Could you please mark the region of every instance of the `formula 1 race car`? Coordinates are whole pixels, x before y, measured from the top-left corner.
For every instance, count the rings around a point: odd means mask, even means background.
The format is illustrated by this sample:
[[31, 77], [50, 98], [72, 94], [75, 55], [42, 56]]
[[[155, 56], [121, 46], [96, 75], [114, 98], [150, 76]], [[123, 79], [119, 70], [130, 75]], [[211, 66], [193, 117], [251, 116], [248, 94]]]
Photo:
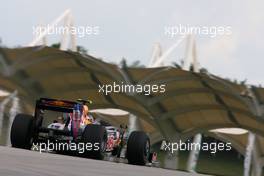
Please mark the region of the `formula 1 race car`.
[[11, 129], [11, 141], [12, 147], [27, 149], [37, 148], [39, 150], [43, 150], [43, 145], [49, 152], [49, 149], [57, 153], [68, 154], [74, 154], [88, 158], [101, 159], [106, 155], [127, 159], [129, 164], [144, 165], [152, 162], [153, 154], [150, 153], [150, 140], [144, 131], [134, 131], [130, 133], [126, 127], [119, 126], [119, 128], [112, 126], [108, 123], [95, 120], [88, 113], [88, 108], [87, 104], [91, 101], [78, 100], [78, 102], [44, 98], [40, 98], [36, 103], [34, 116], [23, 114], [17, 114], [13, 122]]

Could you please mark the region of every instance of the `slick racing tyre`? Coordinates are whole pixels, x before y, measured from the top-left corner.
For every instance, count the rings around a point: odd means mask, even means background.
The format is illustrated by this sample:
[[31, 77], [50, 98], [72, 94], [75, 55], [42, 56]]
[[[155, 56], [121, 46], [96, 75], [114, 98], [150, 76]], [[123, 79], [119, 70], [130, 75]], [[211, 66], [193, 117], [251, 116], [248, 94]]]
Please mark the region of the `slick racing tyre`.
[[149, 138], [144, 131], [135, 131], [130, 134], [127, 144], [127, 157], [129, 164], [138, 165], [145, 165], [148, 161], [149, 156], [150, 152], [150, 142]]
[[107, 133], [105, 127], [104, 127], [100, 125], [90, 124], [92, 125], [87, 125], [84, 130], [82, 136], [82, 143], [83, 141], [86, 146], [86, 144], [91, 145], [93, 146], [91, 150], [85, 150], [84, 154], [85, 154], [86, 157], [96, 159], [103, 159], [104, 153], [106, 148], [107, 140]]
[[12, 124], [11, 131], [11, 135], [10, 135], [12, 147], [26, 149], [31, 149], [33, 141], [34, 127], [34, 117], [30, 115], [24, 114], [17, 114]]

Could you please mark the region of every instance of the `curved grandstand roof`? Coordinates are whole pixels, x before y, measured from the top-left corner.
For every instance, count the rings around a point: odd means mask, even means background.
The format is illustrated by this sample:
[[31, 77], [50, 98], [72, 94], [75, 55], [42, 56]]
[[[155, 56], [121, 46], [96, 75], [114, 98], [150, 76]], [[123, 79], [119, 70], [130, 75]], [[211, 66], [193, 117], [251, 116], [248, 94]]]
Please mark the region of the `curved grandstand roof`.
[[[40, 97], [48, 97], [73, 100], [89, 97], [94, 103], [91, 108], [116, 108], [128, 111], [136, 115], [149, 125], [145, 128], [155, 128], [163, 137], [170, 138], [177, 137], [179, 134], [183, 136], [189, 136], [199, 132], [207, 131], [211, 129], [227, 127], [235, 127], [247, 129], [255, 132], [264, 136], [264, 119], [256, 115], [247, 98], [240, 95], [246, 88], [217, 77], [199, 73], [189, 72], [176, 68], [171, 67], [149, 68], [128, 68], [125, 66], [121, 68], [115, 65], [106, 63], [91, 56], [84, 56], [77, 53], [61, 51], [55, 48], [43, 47], [29, 47], [12, 49], [4, 48], [0, 49], [0, 86], [8, 90], [18, 90], [20, 98], [30, 104], [33, 104], [35, 100]], [[149, 96], [141, 94], [112, 93], [105, 95], [99, 91], [98, 85], [114, 84], [112, 82], [128, 84], [166, 84], [166, 93], [153, 93]]]

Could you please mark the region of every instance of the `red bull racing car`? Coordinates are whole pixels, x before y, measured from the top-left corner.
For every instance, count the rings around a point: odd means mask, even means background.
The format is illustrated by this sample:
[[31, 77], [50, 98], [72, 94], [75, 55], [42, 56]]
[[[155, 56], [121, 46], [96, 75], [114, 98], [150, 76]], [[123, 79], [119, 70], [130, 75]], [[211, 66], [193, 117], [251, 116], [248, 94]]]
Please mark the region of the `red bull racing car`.
[[129, 132], [127, 128], [121, 126], [118, 128], [111, 125], [105, 122], [95, 120], [88, 112], [88, 105], [91, 101], [78, 100], [78, 102], [44, 98], [40, 98], [36, 103], [34, 116], [25, 114], [17, 114], [13, 122], [11, 129], [11, 141], [12, 147], [27, 149], [47, 150], [51, 150], [58, 153], [79, 155], [84, 157], [98, 159], [103, 159], [105, 155], [112, 156], [119, 158], [124, 158], [128, 160], [128, 163], [138, 165], [144, 165], [148, 163], [151, 163], [153, 158], [156, 158], [156, 154], [150, 153], [150, 140], [144, 131], [137, 131]]

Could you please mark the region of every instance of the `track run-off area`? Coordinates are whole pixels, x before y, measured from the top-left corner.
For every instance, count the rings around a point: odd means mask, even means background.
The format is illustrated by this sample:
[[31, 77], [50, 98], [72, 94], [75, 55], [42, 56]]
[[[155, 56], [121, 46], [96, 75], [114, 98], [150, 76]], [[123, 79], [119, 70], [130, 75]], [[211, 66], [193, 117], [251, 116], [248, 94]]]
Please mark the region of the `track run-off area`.
[[0, 147], [0, 175], [3, 176], [191, 176], [203, 176], [199, 174], [192, 174], [184, 172], [169, 170], [158, 168], [142, 166], [137, 166], [121, 163], [116, 163], [108, 161], [102, 161], [83, 158], [77, 157], [67, 156], [49, 153], [40, 153], [35, 151], [31, 151], [6, 147]]

